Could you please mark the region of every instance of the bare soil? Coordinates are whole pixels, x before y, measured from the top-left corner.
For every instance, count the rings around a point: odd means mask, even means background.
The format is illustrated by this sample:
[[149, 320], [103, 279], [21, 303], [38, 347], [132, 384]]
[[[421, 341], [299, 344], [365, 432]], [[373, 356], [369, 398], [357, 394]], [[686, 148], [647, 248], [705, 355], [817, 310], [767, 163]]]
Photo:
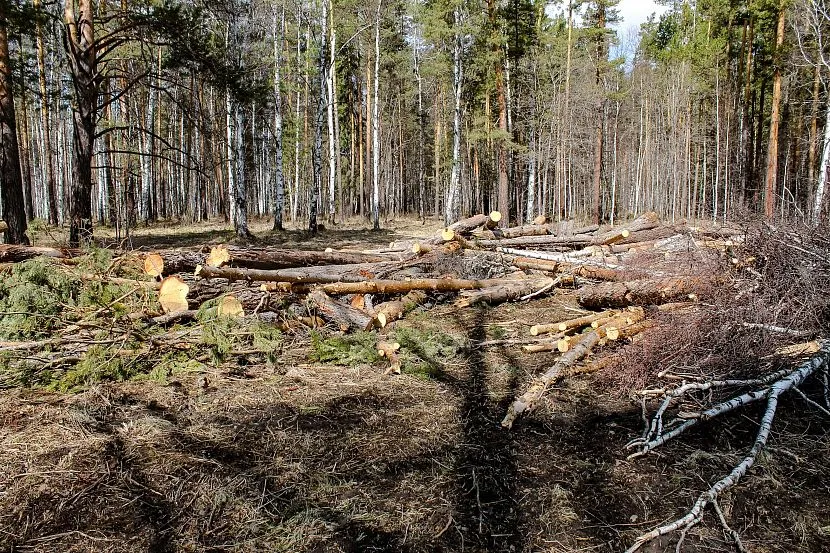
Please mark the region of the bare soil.
[[[164, 384], [151, 381], [101, 384], [76, 395], [17, 389], [0, 393], [0, 550], [13, 552], [266, 551], [305, 552], [531, 552], [624, 551], [634, 537], [686, 512], [702, 490], [731, 469], [751, 443], [757, 428], [757, 413], [746, 411], [708, 424], [647, 457], [627, 462], [624, 444], [642, 433], [642, 408], [616, 385], [613, 373], [570, 377], [548, 393], [542, 407], [507, 432], [499, 423], [516, 391], [555, 360], [553, 354], [524, 355], [517, 346], [474, 348], [468, 345], [481, 339], [524, 336], [531, 324], [557, 320], [578, 307], [567, 293], [524, 304], [465, 309], [443, 305], [412, 314], [398, 325], [452, 336], [465, 345], [454, 359], [433, 358], [420, 351], [429, 372], [386, 377], [383, 365], [334, 366], [310, 362], [308, 337], [296, 336], [272, 365], [244, 364], [213, 366], [208, 373], [186, 374]], [[830, 440], [828, 425], [795, 397], [784, 400], [768, 450], [742, 483], [720, 502], [732, 527], [741, 533], [745, 547], [752, 552], [830, 552]], [[299, 233], [261, 233], [261, 243], [361, 248], [432, 231], [411, 221], [391, 231], [327, 230], [310, 243]], [[134, 235], [132, 246], [197, 245], [229, 238], [212, 228], [197, 228], [183, 234], [154, 229]], [[712, 512], [688, 535], [684, 551], [734, 551]], [[643, 551], [674, 551], [674, 540], [648, 545]]]

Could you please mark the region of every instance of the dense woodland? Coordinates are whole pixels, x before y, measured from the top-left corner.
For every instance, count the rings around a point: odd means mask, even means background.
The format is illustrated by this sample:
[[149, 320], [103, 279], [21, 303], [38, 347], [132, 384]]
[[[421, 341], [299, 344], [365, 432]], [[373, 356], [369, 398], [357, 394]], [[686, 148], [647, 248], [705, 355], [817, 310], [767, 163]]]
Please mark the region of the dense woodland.
[[355, 215], [367, 217], [376, 228], [397, 215], [439, 216], [450, 222], [465, 214], [498, 210], [513, 224], [543, 213], [556, 218], [582, 217], [605, 223], [653, 208], [663, 217], [725, 219], [757, 212], [769, 218], [791, 216], [818, 222], [827, 203], [824, 192], [830, 150], [830, 12], [821, 0], [746, 0], [666, 1], [668, 12], [645, 23], [632, 47], [613, 30], [619, 17], [615, 0], [587, 0], [574, 2], [435, 0], [323, 0], [288, 2], [273, 0], [166, 0], [78, 1], [4, 0], [0, 4], [0, 121], [2, 141], [2, 201], [7, 243], [26, 242], [27, 221], [67, 226], [72, 246], [89, 240], [94, 226], [110, 225], [123, 237], [134, 227], [160, 220], [196, 221], [223, 216], [245, 237], [248, 216], [273, 217], [275, 230], [290, 222], [315, 232], [319, 220], [332, 224]]

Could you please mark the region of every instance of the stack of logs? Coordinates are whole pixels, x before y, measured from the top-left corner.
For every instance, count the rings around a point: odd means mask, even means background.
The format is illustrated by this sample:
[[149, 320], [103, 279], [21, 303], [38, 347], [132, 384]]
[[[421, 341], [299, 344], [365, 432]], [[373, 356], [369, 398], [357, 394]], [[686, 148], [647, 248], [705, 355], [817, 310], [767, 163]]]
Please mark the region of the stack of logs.
[[[155, 280], [146, 285], [157, 288], [163, 312], [148, 319], [156, 325], [193, 319], [204, 302], [217, 299], [218, 314], [271, 321], [285, 329], [303, 325], [331, 324], [342, 332], [380, 329], [378, 350], [397, 368], [397, 346], [384, 341], [387, 327], [417, 307], [453, 299], [458, 308], [511, 301], [526, 301], [569, 288], [587, 313], [565, 321], [549, 321], [532, 326], [523, 347], [526, 352], [560, 351], [561, 355], [555, 365], [533, 382], [526, 393], [516, 400], [502, 424], [508, 428], [519, 415], [533, 408], [548, 386], [603, 343], [632, 337], [654, 325], [648, 316], [652, 308], [681, 309], [694, 302], [712, 285], [712, 278], [678, 271], [679, 263], [665, 263], [666, 258], [713, 247], [724, 250], [741, 239], [740, 231], [725, 229], [702, 230], [693, 227], [661, 224], [656, 214], [649, 212], [626, 224], [604, 230], [596, 225], [577, 228], [568, 224], [554, 224], [539, 216], [532, 224], [509, 228], [499, 228], [499, 212], [463, 219], [426, 240], [396, 242], [383, 249], [368, 251], [309, 251], [269, 248], [218, 246], [197, 251], [169, 250], [144, 254], [144, 272]], [[19, 261], [39, 254], [68, 259], [78, 251], [0, 245], [0, 262]], [[644, 264], [642, 259], [663, 261]]]

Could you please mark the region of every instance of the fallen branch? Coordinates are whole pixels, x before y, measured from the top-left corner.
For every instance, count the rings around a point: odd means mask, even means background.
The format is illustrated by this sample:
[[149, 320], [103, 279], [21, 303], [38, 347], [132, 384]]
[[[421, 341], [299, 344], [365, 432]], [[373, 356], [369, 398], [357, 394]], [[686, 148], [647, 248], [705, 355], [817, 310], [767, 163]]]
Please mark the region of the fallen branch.
[[[701, 383], [685, 384], [668, 395], [653, 418], [645, 437], [631, 442], [628, 447], [640, 447], [639, 451], [629, 456], [629, 459], [642, 455], [677, 436], [700, 421], [706, 421], [737, 409], [750, 403], [766, 400], [766, 408], [760, 422], [759, 428], [752, 446], [742, 461], [726, 476], [718, 481], [700, 496], [686, 515], [638, 537], [626, 553], [633, 553], [649, 542], [661, 536], [677, 531], [686, 532], [702, 520], [707, 505], [715, 505], [721, 493], [736, 484], [745, 475], [767, 443], [778, 405], [778, 399], [782, 394], [795, 389], [811, 376], [821, 371], [826, 371], [830, 360], [830, 341], [825, 341], [817, 354], [794, 370], [778, 372], [759, 380], [729, 380]], [[737, 386], [759, 386], [763, 387], [732, 398], [685, 419], [676, 419], [677, 423], [668, 425], [668, 432], [662, 427], [662, 416], [672, 401], [692, 391], [702, 391], [714, 387]]]

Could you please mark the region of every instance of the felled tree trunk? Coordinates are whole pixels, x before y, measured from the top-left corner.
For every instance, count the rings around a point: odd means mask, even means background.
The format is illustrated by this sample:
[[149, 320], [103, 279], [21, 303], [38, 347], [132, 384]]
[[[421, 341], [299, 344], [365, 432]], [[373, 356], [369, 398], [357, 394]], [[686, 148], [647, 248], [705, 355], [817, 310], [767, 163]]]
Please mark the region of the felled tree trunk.
[[384, 327], [391, 322], [401, 318], [407, 313], [426, 301], [426, 293], [420, 290], [412, 290], [403, 297], [401, 299], [383, 303], [376, 306], [375, 311], [375, 317], [380, 327]]
[[371, 279], [380, 271], [391, 271], [399, 266], [394, 263], [380, 263], [376, 264], [337, 265], [314, 267], [272, 270], [201, 266], [197, 267], [195, 274], [197, 278], [222, 278], [232, 280], [270, 282], [282, 282], [316, 284], [321, 283], [359, 282]]
[[616, 243], [630, 237], [632, 233], [638, 232], [655, 228], [660, 225], [659, 216], [654, 212], [647, 212], [630, 223], [619, 226], [597, 237], [598, 244], [608, 245]]
[[540, 260], [522, 257], [517, 257], [512, 262], [513, 266], [525, 270], [536, 270], [554, 273], [566, 273], [575, 276], [599, 280], [618, 281], [626, 279], [626, 274], [621, 270], [607, 266], [588, 264], [579, 264], [546, 260]]
[[548, 279], [510, 279], [498, 284], [477, 290], [462, 293], [461, 297], [453, 304], [457, 307], [467, 307], [481, 303], [497, 304], [508, 301], [520, 299], [525, 296], [537, 293], [547, 288], [552, 288], [555, 280], [547, 278]]
[[374, 325], [374, 318], [361, 310], [354, 308], [349, 305], [334, 299], [330, 297], [321, 290], [315, 290], [308, 295], [309, 299], [314, 302], [323, 318], [332, 321], [339, 325], [341, 330], [345, 331], [352, 330], [369, 330]]
[[53, 248], [47, 247], [0, 244], [0, 262], [5, 263], [11, 263], [20, 262], [42, 256], [59, 259], [68, 259], [83, 255], [82, 250], [67, 248]]
[[222, 265], [245, 268], [271, 270], [290, 268], [329, 265], [343, 265], [385, 262], [390, 261], [390, 257], [381, 255], [334, 251], [328, 252], [263, 248], [241, 248], [231, 247], [226, 249], [227, 253], [227, 259]]
[[196, 267], [204, 263], [205, 255], [199, 252], [184, 250], [162, 250], [164, 251], [154, 252], [146, 256], [156, 255], [160, 256], [162, 261], [161, 275], [171, 275], [179, 273], [193, 273]]
[[605, 308], [622, 307], [630, 305], [652, 305], [666, 303], [686, 299], [691, 295], [699, 294], [708, 282], [702, 278], [689, 276], [657, 279], [647, 279], [624, 282], [607, 282], [594, 285], [583, 286], [577, 292], [579, 303], [588, 308]]
[[[380, 294], [404, 294], [414, 290], [442, 292], [454, 292], [464, 290], [472, 290], [489, 287], [506, 286], [516, 282], [516, 279], [491, 279], [479, 280], [451, 279], [420, 279], [398, 280], [367, 280], [359, 282], [338, 282], [322, 283], [315, 288], [332, 295], [361, 294], [375, 293]], [[302, 286], [302, 281], [297, 281], [300, 285], [293, 284], [289, 287], [266, 285], [265, 289], [289, 291], [301, 293], [308, 290]], [[304, 282], [311, 282], [309, 279]]]

